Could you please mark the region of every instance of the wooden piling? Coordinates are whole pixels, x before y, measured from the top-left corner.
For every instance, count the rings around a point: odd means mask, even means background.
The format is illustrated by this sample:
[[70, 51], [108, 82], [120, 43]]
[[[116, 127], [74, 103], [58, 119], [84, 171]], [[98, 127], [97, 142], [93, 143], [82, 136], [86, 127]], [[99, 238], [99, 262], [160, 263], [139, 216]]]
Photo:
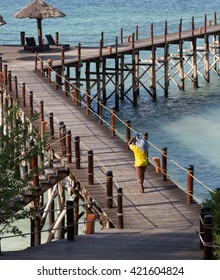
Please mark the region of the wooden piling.
[[86, 62], [86, 74], [85, 72], [86, 76], [86, 114], [89, 115], [90, 103], [90, 62]]

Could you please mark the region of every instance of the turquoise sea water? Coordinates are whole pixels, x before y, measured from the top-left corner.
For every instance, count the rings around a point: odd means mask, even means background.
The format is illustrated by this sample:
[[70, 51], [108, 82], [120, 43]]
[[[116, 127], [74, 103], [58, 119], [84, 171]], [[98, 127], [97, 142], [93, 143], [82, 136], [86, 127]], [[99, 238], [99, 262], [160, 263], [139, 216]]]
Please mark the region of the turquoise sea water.
[[[213, 74], [209, 84], [201, 79], [199, 81], [200, 88], [194, 90], [190, 84], [186, 84], [186, 91], [180, 92], [176, 86], [171, 87], [169, 97], [165, 100], [162, 90], [158, 87], [158, 100], [154, 103], [145, 91], [141, 91], [138, 100], [139, 105], [135, 110], [128, 101], [124, 101], [118, 114], [123, 120], [131, 120], [133, 129], [143, 132], [148, 131], [150, 141], [159, 148], [167, 147], [169, 158], [173, 160], [185, 168], [190, 164], [194, 164], [196, 177], [213, 190], [220, 185], [220, 126], [219, 122], [220, 116], [220, 78]], [[45, 2], [50, 3], [65, 13], [67, 17], [56, 19], [44, 19], [42, 22], [44, 34], [54, 34], [59, 31], [61, 41], [76, 45], [80, 42], [83, 45], [99, 45], [100, 33], [104, 32], [105, 42], [114, 42], [116, 36], [120, 35], [120, 29], [123, 28], [125, 34], [132, 34], [138, 24], [141, 36], [149, 37], [150, 25], [152, 21], [155, 25], [155, 34], [162, 34], [164, 29], [164, 21], [168, 20], [168, 30], [177, 31], [180, 18], [183, 18], [183, 26], [190, 26], [191, 19], [194, 15], [197, 26], [202, 26], [205, 12], [211, 20], [215, 11], [220, 20], [220, 1], [209, 1], [187, 0], [183, 1], [175, 0], [166, 1], [162, 0], [112, 0], [108, 1], [86, 0], [77, 1], [73, 0], [49, 0]], [[31, 2], [30, 0], [0, 0], [0, 13], [8, 23], [0, 28], [0, 44], [18, 44], [20, 31], [25, 31], [26, 34], [37, 37], [36, 19], [18, 19], [14, 18], [15, 13]], [[181, 187], [186, 187], [186, 174], [172, 163], [168, 162], [169, 174]], [[195, 183], [195, 193], [201, 200], [209, 195], [207, 191], [197, 183]], [[151, 156], [157, 155], [156, 149], [151, 148]]]

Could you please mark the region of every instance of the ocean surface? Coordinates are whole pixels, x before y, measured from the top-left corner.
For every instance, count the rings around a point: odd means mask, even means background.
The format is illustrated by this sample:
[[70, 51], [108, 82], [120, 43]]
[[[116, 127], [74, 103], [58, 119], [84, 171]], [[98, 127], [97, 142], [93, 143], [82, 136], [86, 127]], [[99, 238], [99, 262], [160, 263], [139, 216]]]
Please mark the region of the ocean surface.
[[[118, 116], [124, 120], [131, 120], [133, 128], [138, 132], [149, 132], [149, 141], [159, 148], [168, 147], [168, 165], [169, 175], [178, 185], [184, 189], [187, 183], [186, 172], [179, 165], [185, 169], [190, 165], [194, 165], [196, 178], [195, 187], [195, 194], [200, 201], [210, 196], [204, 185], [213, 190], [219, 186], [220, 180], [220, 79], [216, 74], [211, 73], [211, 83], [207, 83], [199, 77], [199, 88], [193, 89], [190, 83], [186, 83], [186, 91], [181, 91], [174, 85], [170, 87], [169, 97], [165, 99], [161, 88], [157, 86], [157, 100], [153, 102], [145, 90], [140, 90], [137, 109], [133, 107], [126, 99], [120, 106]], [[67, 15], [63, 18], [49, 19], [42, 19], [43, 34], [51, 34], [60, 33], [60, 41], [76, 45], [81, 42], [82, 46], [94, 45], [98, 46], [101, 35], [104, 31], [104, 43], [114, 43], [116, 36], [120, 36], [120, 31], [122, 27], [125, 35], [135, 32], [136, 26], [139, 26], [140, 37], [150, 37], [150, 23], [154, 23], [154, 29], [155, 35], [164, 34], [164, 22], [168, 20], [168, 30], [173, 32], [178, 31], [179, 20], [182, 19], [184, 28], [190, 27], [192, 15], [195, 19], [196, 26], [203, 26], [204, 14], [207, 14], [209, 19], [213, 20], [213, 15], [216, 11], [220, 21], [220, 1], [190, 0], [181, 1], [177, 0], [131, 0], [101, 0], [64, 0], [60, 1], [54, 0], [45, 1], [51, 4]], [[6, 25], [0, 27], [0, 44], [19, 44], [20, 36], [20, 31], [24, 31], [28, 35], [37, 37], [37, 24], [35, 19], [17, 19], [13, 16], [25, 6], [29, 4], [31, 0], [0, 0], [0, 13], [6, 21]], [[151, 146], [150, 151], [150, 156], [157, 156], [159, 152]], [[24, 240], [15, 242], [18, 249], [24, 246]], [[15, 248], [14, 244], [7, 243], [7, 249]], [[4, 250], [5, 244], [5, 240], [2, 246]]]

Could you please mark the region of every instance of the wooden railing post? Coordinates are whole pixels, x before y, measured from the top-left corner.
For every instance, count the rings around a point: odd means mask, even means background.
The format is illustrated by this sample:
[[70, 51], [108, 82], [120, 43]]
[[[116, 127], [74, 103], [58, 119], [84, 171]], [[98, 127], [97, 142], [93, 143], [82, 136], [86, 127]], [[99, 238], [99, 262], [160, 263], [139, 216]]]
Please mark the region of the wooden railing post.
[[65, 124], [61, 121], [59, 124], [60, 140], [61, 152], [63, 156], [66, 156], [66, 128]]
[[107, 171], [106, 174], [106, 203], [108, 208], [112, 208], [113, 206], [113, 172], [111, 171]]
[[61, 55], [61, 61], [63, 67], [65, 63], [65, 50], [62, 46]]
[[17, 76], [15, 76], [14, 79], [14, 85], [15, 91], [16, 99], [18, 99], [18, 83]]
[[80, 169], [80, 159], [81, 161], [80, 152], [80, 138], [79, 136], [75, 136], [74, 140], [75, 148], [75, 161], [76, 169]]
[[164, 34], [165, 42], [167, 42], [167, 38], [168, 28], [168, 24], [166, 19], [164, 27]]
[[193, 165], [189, 165], [188, 167], [187, 178], [187, 204], [190, 205], [192, 203], [193, 199], [193, 191], [194, 177], [193, 179], [194, 173], [194, 169]]
[[29, 100], [30, 114], [30, 118], [34, 117], [33, 116], [33, 91], [30, 91], [29, 94]]
[[34, 68], [36, 72], [38, 68], [38, 56], [36, 55], [38, 55], [36, 51], [35, 56], [35, 68]]
[[209, 214], [209, 210], [210, 210], [207, 206], [203, 206], [202, 208], [201, 206], [200, 213], [200, 237], [201, 235], [200, 244], [200, 249], [204, 249], [203, 240], [204, 242], [204, 219], [205, 215], [208, 215]]
[[54, 121], [53, 114], [51, 111], [49, 114], [49, 120], [50, 134], [51, 139], [54, 139]]
[[163, 180], [166, 181], [167, 179], [167, 147], [163, 147], [162, 150], [162, 172]]
[[66, 209], [67, 225], [67, 240], [72, 241], [74, 240], [74, 230], [75, 232], [74, 227], [74, 204], [72, 200], [67, 200], [66, 203]]
[[26, 88], [25, 83], [22, 83], [22, 106], [25, 107], [26, 105]]
[[213, 223], [213, 216], [211, 215], [205, 215], [204, 218], [204, 258], [202, 259], [207, 260], [212, 260], [213, 258], [213, 246], [212, 248], [213, 242], [213, 229], [212, 231]]
[[41, 99], [40, 103], [39, 107], [40, 105], [40, 122], [44, 121], [44, 103]]
[[154, 31], [153, 24], [152, 22], [150, 26], [151, 39], [151, 43], [153, 46], [154, 42]]
[[117, 196], [118, 212], [117, 214], [118, 218], [118, 226], [121, 230], [122, 229], [124, 228], [123, 213], [123, 197], [122, 188], [119, 188], [117, 191]]
[[115, 136], [115, 111], [116, 110], [112, 109], [111, 114], [111, 135], [114, 136]]
[[127, 121], [126, 122], [126, 144], [130, 141], [131, 137], [131, 129], [130, 131], [131, 125], [131, 121], [129, 120]]
[[44, 63], [43, 58], [42, 56], [40, 61], [41, 73], [41, 77], [44, 77], [45, 76], [44, 69]]
[[88, 183], [89, 185], [93, 185], [94, 183], [94, 177], [93, 162], [93, 152], [94, 151], [90, 150], [88, 152]]
[[78, 59], [80, 62], [81, 58], [81, 44], [79, 42], [78, 47]]
[[24, 46], [25, 44], [25, 32], [21, 31], [20, 34], [20, 38], [21, 46]]
[[51, 82], [51, 71], [52, 63], [52, 59], [49, 59], [47, 60], [48, 64], [48, 81]]
[[68, 163], [72, 163], [72, 144], [71, 139], [72, 137], [71, 132], [69, 129], [66, 133], [66, 139], [67, 155], [67, 159]]
[[9, 92], [12, 92], [12, 80], [11, 71], [8, 71], [8, 86]]
[[4, 81], [4, 85], [7, 85], [8, 83], [8, 73], [7, 75], [8, 70], [8, 66], [6, 65], [4, 65], [3, 77]]

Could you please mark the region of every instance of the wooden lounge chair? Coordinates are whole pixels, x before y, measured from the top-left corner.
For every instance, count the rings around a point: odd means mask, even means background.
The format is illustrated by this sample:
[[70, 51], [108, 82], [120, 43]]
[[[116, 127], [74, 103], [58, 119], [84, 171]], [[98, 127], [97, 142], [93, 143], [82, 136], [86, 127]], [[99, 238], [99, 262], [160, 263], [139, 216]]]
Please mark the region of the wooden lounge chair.
[[26, 45], [24, 45], [24, 50], [28, 50], [34, 52], [40, 52], [49, 50], [49, 44], [44, 44], [40, 46], [41, 45], [36, 45], [36, 42], [34, 37], [26, 37]]
[[[45, 35], [45, 36], [47, 40], [49, 45], [56, 46], [56, 44], [52, 36], [53, 35], [48, 34], [50, 35]], [[65, 49], [66, 50], [70, 48], [70, 45], [68, 44], [59, 44], [57, 45]]]

